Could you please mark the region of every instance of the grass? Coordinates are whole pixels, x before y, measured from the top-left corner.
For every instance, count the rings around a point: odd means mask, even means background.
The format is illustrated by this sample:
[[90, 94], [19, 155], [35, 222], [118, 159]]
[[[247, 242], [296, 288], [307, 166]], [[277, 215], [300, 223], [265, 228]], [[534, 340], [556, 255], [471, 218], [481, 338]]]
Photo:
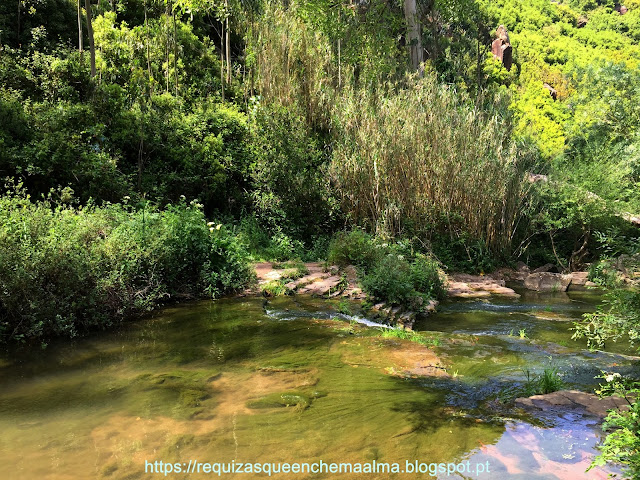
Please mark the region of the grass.
[[428, 338], [420, 334], [420, 333], [409, 330], [391, 329], [384, 329], [380, 331], [380, 337], [387, 339], [399, 339], [411, 341], [425, 346], [439, 346], [441, 343], [438, 338]]
[[269, 296], [279, 296], [286, 295], [290, 293], [290, 289], [285, 285], [290, 281], [287, 279], [282, 279], [278, 280], [273, 280], [266, 283], [261, 286], [261, 291], [264, 295]]
[[561, 390], [566, 385], [560, 376], [560, 375], [557, 367], [547, 367], [540, 375], [532, 375], [528, 368], [525, 372], [527, 380], [524, 386], [524, 392], [526, 396], [546, 394]]

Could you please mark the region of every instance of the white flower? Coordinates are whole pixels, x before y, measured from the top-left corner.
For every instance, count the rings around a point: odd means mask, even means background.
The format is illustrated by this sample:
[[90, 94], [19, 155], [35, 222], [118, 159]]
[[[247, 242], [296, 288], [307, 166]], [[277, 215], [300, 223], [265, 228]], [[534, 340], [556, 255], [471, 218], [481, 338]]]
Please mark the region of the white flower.
[[211, 233], [212, 232], [214, 231], [214, 227], [210, 227], [209, 229]]
[[209, 222], [208, 221], [207, 226], [211, 227], [215, 225], [215, 222]]
[[619, 373], [614, 373], [606, 376], [605, 379], [607, 382], [611, 382], [615, 380], [613, 379], [620, 378], [621, 378], [621, 374]]
[[222, 224], [218, 224], [216, 227], [216, 230], [220, 230], [220, 229], [222, 226]]

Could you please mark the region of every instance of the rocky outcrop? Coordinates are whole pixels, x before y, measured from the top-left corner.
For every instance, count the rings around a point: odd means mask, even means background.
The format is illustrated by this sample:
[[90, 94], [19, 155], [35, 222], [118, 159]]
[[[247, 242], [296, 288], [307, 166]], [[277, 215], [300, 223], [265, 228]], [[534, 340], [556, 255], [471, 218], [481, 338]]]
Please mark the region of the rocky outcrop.
[[447, 293], [449, 297], [462, 298], [482, 298], [497, 295], [515, 298], [521, 296], [513, 290], [505, 286], [505, 280], [499, 276], [487, 275], [480, 276], [464, 274], [453, 274], [449, 276], [449, 281], [447, 287]]
[[546, 413], [562, 413], [567, 412], [567, 410], [587, 416], [595, 417], [601, 419], [606, 416], [608, 410], [628, 408], [628, 404], [625, 399], [618, 397], [609, 397], [601, 398], [594, 394], [587, 393], [573, 390], [563, 390], [543, 395], [536, 395], [524, 398], [517, 398], [515, 402], [516, 406], [531, 412], [536, 413], [542, 411]]
[[559, 273], [556, 265], [552, 263], [548, 263], [539, 267], [538, 267], [531, 271], [531, 273], [541, 273], [546, 272]]
[[504, 25], [500, 25], [496, 31], [496, 39], [492, 43], [492, 52], [495, 58], [501, 61], [501, 62], [507, 70], [511, 69], [513, 63], [512, 50], [507, 30]]
[[565, 292], [570, 284], [572, 279], [571, 274], [564, 274], [545, 272], [540, 272], [536, 273], [531, 273], [524, 278], [524, 284], [525, 288], [541, 292]]
[[588, 280], [588, 272], [584, 271], [565, 274], [555, 273], [559, 270], [555, 264], [546, 264], [531, 271], [529, 267], [522, 262], [517, 262], [515, 270], [506, 268], [500, 269], [493, 274], [512, 282], [522, 284], [525, 288], [536, 291], [543, 292], [565, 291], [569, 289], [576, 289], [597, 287], [596, 284]]
[[625, 15], [628, 11], [628, 9], [627, 7], [623, 5], [620, 5], [616, 7], [616, 11], [621, 15]]
[[[354, 299], [364, 299], [365, 295], [356, 283], [355, 269], [347, 267], [343, 273], [336, 266], [326, 267], [316, 261], [303, 264], [307, 273], [283, 285], [284, 289], [288, 292], [317, 296], [329, 297], [333, 298], [339, 296]], [[283, 282], [297, 272], [293, 268], [274, 268], [273, 264], [266, 262], [254, 265], [258, 281], [258, 289], [272, 282]]]

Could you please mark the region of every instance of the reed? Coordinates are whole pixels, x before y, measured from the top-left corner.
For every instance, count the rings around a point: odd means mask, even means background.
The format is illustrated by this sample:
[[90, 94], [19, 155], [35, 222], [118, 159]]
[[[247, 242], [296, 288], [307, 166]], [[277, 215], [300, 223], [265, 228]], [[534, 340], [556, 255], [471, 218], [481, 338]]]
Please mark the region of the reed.
[[434, 76], [427, 75], [423, 78], [408, 77], [401, 82], [388, 83], [374, 92], [367, 90], [347, 91], [341, 96], [340, 108], [335, 111], [337, 119], [331, 174], [345, 210], [353, 219], [380, 233], [396, 235], [401, 233], [408, 222], [414, 229], [426, 230], [438, 225], [453, 233], [458, 230], [465, 231], [495, 247], [504, 247], [510, 243], [526, 190], [525, 171], [530, 157], [512, 140], [509, 122], [493, 109], [482, 108], [449, 86], [438, 83]]

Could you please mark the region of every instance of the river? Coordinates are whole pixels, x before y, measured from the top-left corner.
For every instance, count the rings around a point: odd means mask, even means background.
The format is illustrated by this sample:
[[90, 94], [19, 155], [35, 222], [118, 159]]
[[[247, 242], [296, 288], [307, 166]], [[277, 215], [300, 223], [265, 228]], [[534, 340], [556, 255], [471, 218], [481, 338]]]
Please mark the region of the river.
[[[183, 473], [189, 462], [296, 463], [390, 464], [423, 469], [423, 473], [273, 473], [272, 478], [366, 479], [405, 478], [570, 479], [605, 479], [611, 470], [595, 469], [585, 474], [602, 434], [594, 420], [571, 412], [558, 416], [531, 415], [513, 408], [513, 400], [528, 378], [547, 368], [557, 368], [567, 388], [592, 389], [599, 370], [626, 372], [638, 364], [624, 345], [609, 352], [589, 352], [582, 343], [571, 340], [570, 323], [595, 307], [599, 298], [587, 291], [567, 294], [523, 295], [520, 299], [451, 302], [415, 327], [434, 344], [429, 347], [393, 338], [382, 338], [377, 328], [360, 324], [361, 317], [336, 313], [345, 304], [299, 296], [266, 300], [257, 296], [179, 304], [111, 331], [72, 341], [54, 342], [45, 349], [6, 352], [0, 359], [0, 479], [165, 479], [165, 473], [151, 473], [157, 462], [173, 465], [166, 478], [176, 479], [218, 477], [217, 473]], [[436, 463], [453, 464], [459, 469], [451, 475], [428, 468]], [[265, 473], [230, 473], [219, 478], [268, 478]], [[438, 375], [420, 375], [427, 368]]]

